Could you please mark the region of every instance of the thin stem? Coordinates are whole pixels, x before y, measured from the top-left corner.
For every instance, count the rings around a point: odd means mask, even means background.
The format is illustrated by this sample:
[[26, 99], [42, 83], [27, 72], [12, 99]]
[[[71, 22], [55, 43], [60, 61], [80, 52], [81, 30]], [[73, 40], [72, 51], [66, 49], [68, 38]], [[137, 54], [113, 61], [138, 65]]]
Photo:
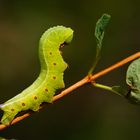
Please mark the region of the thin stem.
[[93, 81], [94, 82], [91, 82], [93, 86], [99, 88], [113, 92], [112, 87], [100, 84]]
[[[140, 57], [140, 52], [139, 52], [137, 53], [136, 53], [130, 56], [115, 64], [101, 71], [96, 74], [89, 76], [87, 76], [73, 85], [63, 91], [59, 94], [53, 97], [53, 101], [56, 101], [60, 99], [74, 90], [92, 81], [93, 81], [98, 78], [110, 72], [115, 69], [120, 67], [133, 60]], [[21, 116], [17, 117], [12, 121], [11, 125], [12, 125], [30, 116], [30, 115], [34, 113], [34, 112], [29, 111], [29, 112]], [[8, 127], [8, 126], [1, 124], [0, 126], [0, 130], [2, 130]], [[41, 106], [40, 110], [44, 108], [46, 105], [46, 104], [42, 106]]]
[[111, 91], [111, 92], [116, 94], [120, 96], [123, 96], [120, 94], [115, 90], [111, 87], [106, 85], [104, 85], [97, 83], [94, 81], [92, 81], [91, 84], [95, 87], [109, 91]]
[[[93, 72], [100, 59], [101, 51], [102, 44], [101, 46], [97, 46], [100, 44], [97, 44], [97, 45], [96, 49], [97, 47], [96, 54], [96, 55], [93, 62], [92, 66], [89, 71], [88, 74], [89, 75], [91, 75]], [[99, 49], [99, 50], [98, 51], [98, 49]]]

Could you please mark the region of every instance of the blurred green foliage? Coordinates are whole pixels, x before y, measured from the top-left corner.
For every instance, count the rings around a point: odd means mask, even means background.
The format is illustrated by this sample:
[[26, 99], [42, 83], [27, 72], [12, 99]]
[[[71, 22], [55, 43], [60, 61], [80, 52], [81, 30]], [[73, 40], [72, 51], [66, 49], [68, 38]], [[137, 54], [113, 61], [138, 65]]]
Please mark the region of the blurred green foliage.
[[[66, 87], [81, 79], [88, 71], [92, 63], [96, 50], [96, 42], [94, 36], [94, 29], [97, 19], [104, 13], [111, 14], [112, 18], [105, 35], [102, 52], [102, 58], [96, 71], [100, 70], [129, 55], [139, 50], [140, 42], [139, 36], [140, 28], [140, 7], [139, 9], [140, 1], [136, 0], [119, 0], [115, 1], [109, 0], [73, 0], [69, 1], [63, 0], [23, 0], [0, 0], [0, 81], [1, 92], [0, 97], [0, 103], [3, 102], [17, 94], [32, 83], [38, 75], [40, 69], [38, 57], [38, 45], [39, 39], [43, 32], [50, 27], [56, 25], [61, 25], [70, 26], [74, 31], [74, 39], [72, 43], [62, 51], [66, 61], [69, 65], [69, 69], [65, 73], [65, 79]], [[27, 119], [7, 129], [0, 133], [1, 137], [11, 138], [15, 138], [20, 140], [31, 139], [35, 140], [40, 139], [54, 140], [58, 139], [65, 140], [123, 140], [125, 139], [130, 140], [139, 138], [140, 107], [128, 103], [127, 101], [120, 97], [101, 90], [92, 88], [89, 84], [75, 91], [61, 100], [49, 106], [43, 111], [34, 115]], [[97, 80], [100, 83], [104, 83], [108, 85], [120, 85], [125, 83], [125, 78], [127, 66], [124, 66], [123, 68], [116, 70]]]

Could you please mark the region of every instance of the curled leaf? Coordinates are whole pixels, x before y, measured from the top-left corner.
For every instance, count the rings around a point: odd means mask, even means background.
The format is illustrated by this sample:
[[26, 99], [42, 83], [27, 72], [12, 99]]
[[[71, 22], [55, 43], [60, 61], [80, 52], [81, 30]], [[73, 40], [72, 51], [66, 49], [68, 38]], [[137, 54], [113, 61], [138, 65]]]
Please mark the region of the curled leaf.
[[108, 24], [111, 17], [111, 16], [107, 14], [103, 14], [99, 19], [96, 24], [95, 31], [95, 36], [97, 41], [96, 54], [95, 59], [91, 68], [89, 71], [89, 74], [91, 74], [95, 68], [100, 58], [100, 54], [102, 45], [102, 43], [104, 36], [104, 32], [107, 25]]
[[126, 97], [132, 102], [138, 104], [140, 104], [140, 58], [137, 59], [130, 64], [127, 71], [126, 76], [126, 82], [130, 88], [130, 92], [128, 93]]
[[109, 21], [111, 17], [111, 16], [107, 14], [103, 14], [99, 20], [97, 21], [95, 31], [95, 36], [97, 40], [98, 47], [101, 48], [103, 39], [104, 37], [104, 31], [109, 22]]

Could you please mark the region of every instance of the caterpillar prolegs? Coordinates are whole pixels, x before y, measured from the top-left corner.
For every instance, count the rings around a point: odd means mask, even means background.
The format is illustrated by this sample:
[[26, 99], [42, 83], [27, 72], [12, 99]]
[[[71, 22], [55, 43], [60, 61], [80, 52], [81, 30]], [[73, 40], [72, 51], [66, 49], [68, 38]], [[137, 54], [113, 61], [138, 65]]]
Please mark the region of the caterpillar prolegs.
[[4, 103], [0, 105], [0, 109], [4, 111], [1, 121], [2, 124], [9, 125], [10, 123], [19, 112], [29, 110], [37, 111], [42, 103], [45, 102], [51, 103], [56, 91], [58, 89], [64, 88], [63, 74], [66, 68], [67, 68], [67, 64], [63, 59], [61, 55], [60, 48], [64, 43], [69, 44], [71, 41], [73, 37], [73, 29], [62, 26], [56, 26], [47, 30], [42, 36], [39, 43], [39, 56], [41, 67], [40, 73], [39, 76], [31, 86], [24, 90], [19, 94]]

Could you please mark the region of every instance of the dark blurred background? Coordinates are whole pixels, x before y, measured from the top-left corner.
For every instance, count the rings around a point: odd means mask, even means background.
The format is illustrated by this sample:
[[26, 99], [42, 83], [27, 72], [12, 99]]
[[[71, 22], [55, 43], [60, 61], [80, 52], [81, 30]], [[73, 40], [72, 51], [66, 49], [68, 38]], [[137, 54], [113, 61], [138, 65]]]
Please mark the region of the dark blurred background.
[[[104, 41], [102, 52], [102, 58], [96, 70], [96, 72], [107, 67], [116, 62], [138, 51], [139, 51], [140, 41], [139, 33], [140, 33], [140, 0], [113, 0], [71, 0], [69, 1], [63, 0], [0, 0], [0, 104], [19, 93], [33, 82], [39, 74], [40, 67], [38, 57], [38, 45], [39, 39], [43, 32], [50, 27], [56, 25], [61, 25], [70, 26], [74, 31], [74, 38], [71, 44], [62, 51], [66, 62], [68, 62], [69, 66], [65, 73], [65, 82], [67, 87], [84, 77], [92, 64], [96, 48], [96, 42], [94, 36], [94, 29], [97, 19], [104, 13], [109, 13], [112, 17], [111, 21], [106, 31]], [[15, 125], [1, 132], [0, 135], [6, 138], [14, 138], [20, 140], [25, 140], [32, 139], [36, 140], [40, 139], [53, 140], [117, 140], [124, 140], [139, 139], [140, 119], [140, 106], [136, 106], [129, 103], [124, 99], [107, 91], [105, 91], [91, 87], [91, 85], [86, 85], [74, 91], [70, 94], [57, 102], [50, 105], [40, 113], [37, 113]], [[100, 83], [108, 85], [125, 85], [125, 75], [128, 64], [123, 67], [112, 72], [96, 80]]]

